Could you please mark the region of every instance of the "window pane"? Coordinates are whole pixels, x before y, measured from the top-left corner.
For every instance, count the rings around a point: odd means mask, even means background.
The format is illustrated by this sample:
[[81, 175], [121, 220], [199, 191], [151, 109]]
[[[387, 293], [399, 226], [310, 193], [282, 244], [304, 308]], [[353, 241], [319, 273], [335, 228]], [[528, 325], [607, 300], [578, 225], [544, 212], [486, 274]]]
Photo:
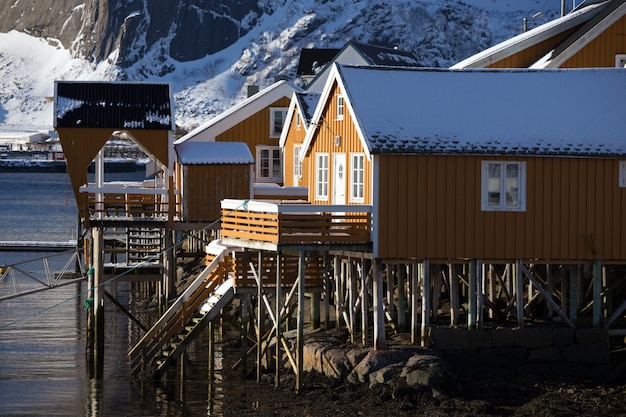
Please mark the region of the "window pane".
[[519, 206], [520, 203], [519, 198], [519, 164], [506, 164], [506, 172], [505, 191], [506, 199], [505, 206]]
[[488, 191], [488, 199], [487, 204], [490, 206], [501, 206], [501, 164], [497, 163], [490, 164], [488, 166]]
[[272, 168], [272, 177], [275, 178], [280, 178], [282, 170], [281, 169], [280, 149], [274, 149], [272, 152], [272, 162], [271, 160]]
[[268, 149], [262, 149], [261, 152], [260, 169], [260, 173], [262, 178], [268, 178], [270, 175], [269, 166], [270, 168], [270, 163], [269, 156], [270, 154]]

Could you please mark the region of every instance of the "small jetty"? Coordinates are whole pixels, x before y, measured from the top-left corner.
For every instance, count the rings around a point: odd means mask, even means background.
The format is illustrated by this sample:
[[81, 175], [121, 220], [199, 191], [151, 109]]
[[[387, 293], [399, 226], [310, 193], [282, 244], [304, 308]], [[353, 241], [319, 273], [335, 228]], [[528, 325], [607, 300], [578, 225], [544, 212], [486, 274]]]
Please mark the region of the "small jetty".
[[25, 251], [48, 252], [61, 252], [71, 250], [77, 248], [77, 243], [75, 239], [62, 242], [48, 241], [0, 241], [0, 251]]

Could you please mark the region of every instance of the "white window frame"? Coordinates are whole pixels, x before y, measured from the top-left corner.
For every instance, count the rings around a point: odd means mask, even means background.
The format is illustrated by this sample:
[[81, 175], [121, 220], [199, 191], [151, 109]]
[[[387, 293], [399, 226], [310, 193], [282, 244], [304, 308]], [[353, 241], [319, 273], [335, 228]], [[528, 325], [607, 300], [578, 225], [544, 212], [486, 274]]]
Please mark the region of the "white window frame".
[[[270, 107], [270, 123], [269, 130], [270, 128], [269, 137], [280, 137], [282, 132], [282, 128], [286, 125], [286, 116], [289, 108], [283, 107]], [[279, 130], [276, 126], [278, 115], [280, 115], [282, 119], [282, 123]]]
[[615, 66], [621, 68], [625, 68], [626, 66], [626, 54], [616, 54], [615, 59]]
[[293, 173], [294, 177], [301, 178], [302, 178], [302, 164], [300, 158], [300, 153], [302, 149], [302, 145], [300, 144], [296, 144], [298, 145], [294, 145], [293, 154]]
[[337, 96], [336, 94], [336, 120], [342, 120], [344, 119], [345, 107], [345, 101], [343, 95], [338, 94]]
[[[490, 161], [482, 161], [481, 200], [481, 211], [507, 211], [526, 212], [526, 162], [520, 161], [498, 161], [492, 160]], [[514, 190], [507, 190], [506, 172], [508, 167], [517, 166], [517, 184], [511, 183], [508, 186], [513, 186], [517, 185]], [[499, 200], [497, 204], [490, 200], [490, 185], [492, 188], [496, 187]], [[507, 194], [511, 194], [517, 192], [517, 204], [507, 204]], [[498, 167], [499, 173], [499, 178], [490, 177], [490, 167]]]
[[298, 129], [298, 131], [301, 127], [301, 117], [299, 112], [296, 112], [296, 129]]
[[364, 201], [365, 173], [364, 169], [365, 167], [365, 157], [364, 153], [350, 153], [350, 183], [349, 187], [350, 189], [349, 202], [361, 203]]
[[618, 184], [619, 188], [626, 188], [626, 161], [622, 160], [623, 161], [619, 161], [619, 179]]
[[329, 195], [329, 176], [330, 172], [329, 167], [329, 153], [317, 153], [315, 158], [316, 164], [315, 196], [317, 200], [328, 201]]
[[[280, 146], [256, 145], [256, 161], [255, 165], [256, 179], [257, 182], [283, 182], [282, 173], [282, 155]], [[268, 162], [267, 167], [264, 166], [263, 161], [265, 158]], [[268, 170], [267, 175], [263, 175], [266, 168]], [[263, 155], [267, 152], [266, 156]]]

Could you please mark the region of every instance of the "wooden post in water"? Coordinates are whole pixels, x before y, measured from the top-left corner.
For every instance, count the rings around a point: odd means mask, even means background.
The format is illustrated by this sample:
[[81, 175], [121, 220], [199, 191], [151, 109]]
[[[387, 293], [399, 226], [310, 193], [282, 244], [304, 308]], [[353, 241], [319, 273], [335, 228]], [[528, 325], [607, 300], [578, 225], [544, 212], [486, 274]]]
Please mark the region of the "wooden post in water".
[[[281, 355], [281, 322], [282, 298], [282, 255], [280, 251], [276, 252], [276, 294], [275, 307], [276, 327], [275, 350], [275, 387], [280, 388], [280, 373], [282, 364]], [[319, 311], [319, 298], [318, 300], [318, 313]]]
[[104, 300], [104, 274], [103, 253], [104, 245], [103, 230], [100, 226], [92, 229], [93, 233], [93, 238], [94, 284], [94, 295], [93, 299], [94, 319], [94, 371], [93, 378], [98, 379], [103, 379], [104, 357], [104, 350], [105, 346], [104, 339], [104, 328], [105, 322], [103, 298]]
[[89, 267], [87, 276], [88, 282], [88, 291], [86, 303], [87, 315], [86, 348], [86, 357], [88, 378], [93, 380], [94, 376], [94, 318], [93, 320], [94, 304], [93, 302], [94, 298], [94, 274], [95, 266], [93, 260], [93, 238], [90, 232], [89, 238], [85, 238], [85, 261]]

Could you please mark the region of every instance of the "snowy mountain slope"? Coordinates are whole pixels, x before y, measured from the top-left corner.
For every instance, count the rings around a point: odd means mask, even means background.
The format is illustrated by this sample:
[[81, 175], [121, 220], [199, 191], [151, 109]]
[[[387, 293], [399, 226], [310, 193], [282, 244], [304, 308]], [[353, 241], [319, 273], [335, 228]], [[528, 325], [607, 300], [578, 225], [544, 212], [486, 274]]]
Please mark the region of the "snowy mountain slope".
[[[148, 80], [172, 83], [176, 105], [177, 124], [188, 130], [245, 98], [247, 85], [269, 86], [278, 77], [294, 78], [300, 49], [310, 47], [341, 47], [349, 40], [388, 46], [413, 51], [424, 66], [445, 67], [520, 32], [525, 17], [531, 27], [557, 17], [560, 10], [561, 0], [352, 0], [263, 0], [255, 4], [263, 13], [255, 15], [253, 27], [226, 48], [200, 59], [185, 62], [172, 58], [177, 55], [169, 49], [175, 36], [181, 43], [180, 34], [174, 31], [165, 34], [148, 49], [145, 43], [135, 50], [113, 50], [106, 59], [99, 61], [73, 57], [69, 50], [54, 40], [45, 40], [14, 31], [0, 34], [0, 130], [28, 129], [52, 126], [52, 103], [42, 100], [53, 95], [54, 80]], [[130, 65], [121, 66], [119, 62], [130, 62], [128, 54], [136, 54], [138, 58]], [[192, 38], [187, 42], [198, 42]]]

